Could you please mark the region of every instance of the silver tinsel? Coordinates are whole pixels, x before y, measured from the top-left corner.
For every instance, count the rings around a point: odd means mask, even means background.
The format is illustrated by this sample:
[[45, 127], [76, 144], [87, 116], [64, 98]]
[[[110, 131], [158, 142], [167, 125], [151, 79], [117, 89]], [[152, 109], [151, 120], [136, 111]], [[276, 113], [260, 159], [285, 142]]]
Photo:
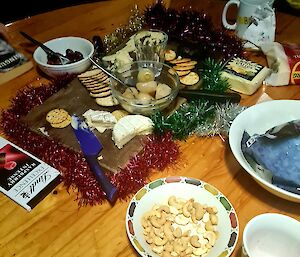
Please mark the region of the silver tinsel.
[[115, 49], [123, 43], [127, 39], [135, 33], [140, 30], [141, 30], [145, 22], [144, 17], [139, 10], [137, 5], [135, 5], [131, 12], [128, 23], [128, 25], [125, 25], [118, 28], [113, 32], [107, 35], [103, 38], [103, 43], [105, 48], [105, 52], [108, 53]]
[[239, 105], [240, 104], [226, 102], [225, 104], [216, 104], [215, 106], [216, 112], [215, 110], [215, 115], [211, 119], [207, 119], [204, 123], [198, 126], [194, 131], [196, 135], [201, 136], [214, 136], [218, 135], [222, 137], [228, 137], [230, 127], [233, 121], [237, 116], [237, 115], [247, 108]]

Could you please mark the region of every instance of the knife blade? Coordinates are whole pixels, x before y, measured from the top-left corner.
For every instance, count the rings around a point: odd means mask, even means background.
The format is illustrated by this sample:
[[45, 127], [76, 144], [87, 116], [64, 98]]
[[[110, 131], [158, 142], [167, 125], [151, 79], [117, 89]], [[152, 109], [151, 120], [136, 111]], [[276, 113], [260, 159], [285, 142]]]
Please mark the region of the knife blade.
[[180, 90], [178, 94], [179, 96], [184, 97], [191, 100], [196, 99], [202, 98], [204, 99], [222, 103], [228, 101], [228, 102], [239, 103], [241, 99], [241, 96], [237, 93], [214, 93], [209, 91], [201, 90]]
[[106, 194], [106, 196], [110, 203], [114, 203], [117, 198], [117, 188], [113, 185], [111, 183], [106, 176], [101, 168], [97, 159], [98, 154], [99, 154], [103, 147], [98, 139], [85, 122], [80, 119], [77, 115], [72, 115], [71, 125], [73, 129], [75, 135], [83, 153], [91, 169], [94, 173], [97, 180], [100, 184], [103, 190]]

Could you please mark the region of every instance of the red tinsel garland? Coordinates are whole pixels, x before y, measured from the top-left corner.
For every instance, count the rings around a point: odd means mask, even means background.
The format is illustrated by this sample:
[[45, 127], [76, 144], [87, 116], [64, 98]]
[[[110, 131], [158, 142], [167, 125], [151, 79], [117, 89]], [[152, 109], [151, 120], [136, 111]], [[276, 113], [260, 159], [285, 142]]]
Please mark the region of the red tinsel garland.
[[[21, 118], [27, 114], [32, 108], [39, 105], [70, 82], [74, 78], [66, 77], [46, 85], [35, 88], [29, 86], [24, 89], [19, 91], [13, 100], [10, 108], [2, 111], [1, 120], [2, 129], [12, 142], [36, 156], [61, 172], [64, 184], [67, 190], [73, 189], [77, 191], [77, 198], [79, 206], [100, 204], [105, 200], [105, 194], [96, 180], [82, 154], [68, 148], [64, 146], [55, 140], [32, 132], [26, 125], [21, 122]], [[117, 186], [119, 193], [119, 198], [124, 199], [130, 194], [135, 192], [144, 185], [152, 169], [162, 170], [171, 164], [175, 163], [179, 155], [179, 146], [172, 140], [172, 136], [169, 132], [161, 136], [152, 135], [147, 138], [143, 149], [140, 153], [130, 159], [128, 165], [119, 172], [109, 177], [112, 183]]]

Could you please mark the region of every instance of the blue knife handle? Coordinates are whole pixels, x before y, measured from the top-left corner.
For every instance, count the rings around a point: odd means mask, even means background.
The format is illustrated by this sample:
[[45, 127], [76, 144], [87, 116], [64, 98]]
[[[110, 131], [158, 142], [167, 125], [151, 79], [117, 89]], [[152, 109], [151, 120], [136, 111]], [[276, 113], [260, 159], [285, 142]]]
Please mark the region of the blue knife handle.
[[116, 201], [117, 197], [117, 188], [113, 185], [111, 183], [106, 176], [102, 170], [100, 166], [96, 157], [95, 156], [91, 156], [85, 155], [86, 159], [91, 169], [94, 173], [98, 182], [99, 182], [103, 190], [106, 194], [106, 196], [108, 199], [110, 203], [114, 203]]

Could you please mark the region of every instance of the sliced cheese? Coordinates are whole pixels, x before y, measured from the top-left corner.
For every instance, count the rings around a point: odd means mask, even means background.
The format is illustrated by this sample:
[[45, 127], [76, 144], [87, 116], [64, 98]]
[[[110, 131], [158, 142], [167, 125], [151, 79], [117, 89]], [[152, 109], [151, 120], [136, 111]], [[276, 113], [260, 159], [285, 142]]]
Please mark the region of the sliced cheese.
[[147, 117], [140, 115], [129, 115], [122, 117], [115, 125], [113, 129], [112, 136], [112, 138], [116, 146], [120, 149], [127, 143], [136, 136], [139, 135], [144, 135], [151, 134], [153, 130], [153, 123], [151, 119]]

